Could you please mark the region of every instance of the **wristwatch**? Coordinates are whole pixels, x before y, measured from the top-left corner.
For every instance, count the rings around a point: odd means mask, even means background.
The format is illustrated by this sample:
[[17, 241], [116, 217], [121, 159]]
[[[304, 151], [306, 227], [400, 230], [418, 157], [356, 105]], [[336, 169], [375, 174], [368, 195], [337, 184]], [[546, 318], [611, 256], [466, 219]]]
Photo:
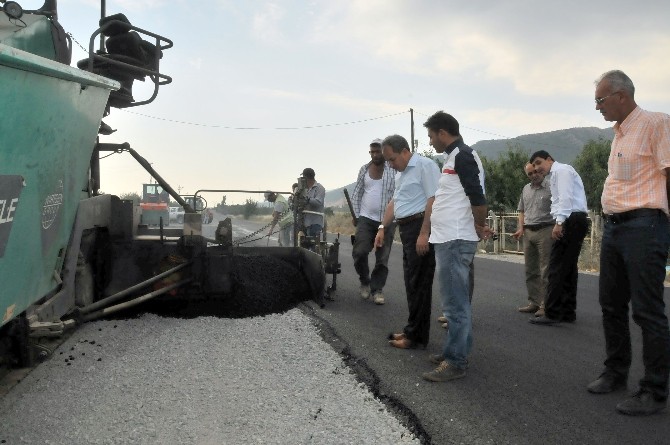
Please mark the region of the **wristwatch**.
[[382, 224], [381, 223], [378, 227], [378, 230], [384, 229], [386, 227]]

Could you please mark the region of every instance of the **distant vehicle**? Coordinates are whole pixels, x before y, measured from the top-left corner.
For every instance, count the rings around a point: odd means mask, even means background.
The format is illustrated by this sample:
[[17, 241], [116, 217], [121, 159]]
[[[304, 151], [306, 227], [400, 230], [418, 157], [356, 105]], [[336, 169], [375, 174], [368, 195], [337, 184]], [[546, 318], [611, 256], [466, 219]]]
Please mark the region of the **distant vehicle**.
[[182, 207], [178, 206], [174, 207], [170, 207], [169, 210], [169, 219], [170, 223], [179, 223], [179, 224], [183, 223], [184, 217], [184, 213], [185, 213]]

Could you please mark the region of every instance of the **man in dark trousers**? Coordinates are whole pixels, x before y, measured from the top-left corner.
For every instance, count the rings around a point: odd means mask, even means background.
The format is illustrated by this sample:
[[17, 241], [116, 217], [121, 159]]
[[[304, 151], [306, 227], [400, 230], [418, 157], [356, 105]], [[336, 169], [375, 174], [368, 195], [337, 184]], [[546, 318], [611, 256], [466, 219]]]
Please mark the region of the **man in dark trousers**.
[[432, 160], [411, 152], [407, 140], [398, 134], [386, 137], [382, 144], [382, 154], [391, 167], [398, 171], [395, 180], [395, 189], [393, 197], [387, 206], [375, 239], [375, 247], [383, 248], [385, 237], [385, 228], [395, 219], [398, 225], [403, 249], [403, 267], [405, 287], [409, 313], [408, 320], [402, 332], [391, 334], [389, 345], [403, 349], [421, 347], [425, 348], [429, 340], [430, 320], [433, 280], [435, 269], [435, 253], [428, 241], [430, 233], [430, 219], [425, 217], [434, 198], [440, 176], [438, 165]]
[[604, 221], [600, 260], [599, 299], [602, 310], [606, 349], [605, 370], [598, 378], [587, 386], [588, 391], [597, 394], [607, 393], [625, 388], [632, 357], [629, 324], [629, 302], [632, 309], [632, 318], [642, 331], [642, 354], [645, 370], [644, 376], [639, 382], [639, 389], [629, 398], [615, 406], [618, 412], [630, 415], [649, 415], [664, 409], [667, 405], [670, 364], [670, 335], [664, 300], [665, 269], [670, 241], [668, 218], [668, 189], [670, 185], [670, 118], [668, 114], [643, 110], [635, 103], [633, 82], [624, 72], [616, 70], [605, 73], [596, 82], [595, 97], [596, 107], [607, 121], [614, 121], [614, 137], [608, 162], [608, 172], [601, 199]]
[[[395, 176], [397, 172], [386, 163], [382, 154], [381, 139], [374, 139], [369, 146], [369, 152], [371, 160], [360, 168], [355, 186], [352, 195], [352, 205], [354, 213], [353, 223], [356, 228], [355, 239], [352, 250], [352, 255], [354, 262], [354, 267], [359, 276], [360, 284], [360, 294], [363, 299], [370, 299], [379, 306], [386, 302], [382, 291], [388, 275], [388, 262], [393, 242], [396, 225], [392, 223], [385, 228], [385, 240], [382, 248], [374, 249], [374, 241], [386, 207], [392, 198], [395, 186]], [[368, 262], [369, 252], [375, 250], [375, 264], [371, 273]]]
[[563, 322], [576, 322], [576, 301], [578, 274], [578, 261], [583, 241], [588, 229], [586, 196], [581, 178], [572, 166], [556, 162], [544, 149], [534, 153], [530, 159], [537, 172], [549, 177], [551, 196], [551, 214], [555, 221], [552, 231], [553, 244], [550, 255], [547, 292], [545, 299], [545, 316], [530, 318], [530, 323], [543, 326], [554, 325]]

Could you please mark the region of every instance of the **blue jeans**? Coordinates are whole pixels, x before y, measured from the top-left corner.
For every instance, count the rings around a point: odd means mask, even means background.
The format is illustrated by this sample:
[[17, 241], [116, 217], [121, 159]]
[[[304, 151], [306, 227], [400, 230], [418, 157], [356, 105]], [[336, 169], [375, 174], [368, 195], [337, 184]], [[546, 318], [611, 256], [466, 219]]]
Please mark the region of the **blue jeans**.
[[455, 240], [444, 243], [438, 243], [434, 245], [439, 281], [439, 289], [443, 310], [450, 326], [445, 334], [443, 353], [446, 361], [454, 367], [462, 369], [466, 367], [468, 355], [472, 346], [472, 324], [470, 298], [470, 270], [476, 251], [477, 241]]
[[640, 388], [652, 393], [659, 400], [667, 399], [670, 368], [670, 336], [664, 301], [664, 285], [666, 260], [670, 245], [669, 226], [667, 217], [661, 211], [656, 215], [645, 216], [618, 223], [606, 223], [603, 232], [600, 262], [599, 299], [602, 309], [607, 358], [604, 363], [607, 370], [623, 377], [627, 377], [632, 357], [629, 324], [629, 302], [632, 309], [632, 318], [642, 331], [642, 356], [645, 368], [645, 375], [640, 381]]
[[[352, 256], [354, 260], [354, 267], [359, 276], [360, 283], [363, 285], [369, 285], [373, 295], [377, 292], [381, 292], [386, 282], [388, 274], [388, 261], [394, 237], [394, 233], [396, 227], [393, 223], [384, 230], [385, 235], [383, 248], [374, 249], [374, 241], [377, 234], [380, 222], [364, 217], [360, 217], [357, 222], [355, 240], [352, 250]], [[369, 253], [374, 250], [375, 257], [375, 265], [371, 274], [368, 261]]]

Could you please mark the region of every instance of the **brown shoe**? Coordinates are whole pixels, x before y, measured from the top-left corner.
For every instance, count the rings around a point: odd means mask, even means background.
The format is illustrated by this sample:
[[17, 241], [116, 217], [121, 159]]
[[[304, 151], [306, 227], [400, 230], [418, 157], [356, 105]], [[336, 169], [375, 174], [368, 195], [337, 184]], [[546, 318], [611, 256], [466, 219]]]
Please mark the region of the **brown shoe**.
[[425, 345], [422, 345], [414, 342], [406, 338], [402, 338], [404, 339], [396, 340], [390, 340], [389, 343], [392, 346], [401, 349], [412, 349], [419, 348], [425, 349]]
[[534, 316], [537, 317], [541, 317], [545, 316], [545, 310], [543, 305], [535, 312]]
[[406, 339], [406, 336], [404, 332], [400, 333], [393, 333], [389, 334], [388, 339], [391, 340], [402, 340]]
[[533, 313], [539, 310], [540, 308], [541, 307], [535, 304], [531, 303], [526, 306], [518, 308], [518, 311], [524, 313]]
[[401, 349], [409, 349], [413, 348], [413, 342], [410, 340], [406, 338], [401, 338], [403, 339], [394, 340], [390, 340], [389, 343], [392, 346]]

